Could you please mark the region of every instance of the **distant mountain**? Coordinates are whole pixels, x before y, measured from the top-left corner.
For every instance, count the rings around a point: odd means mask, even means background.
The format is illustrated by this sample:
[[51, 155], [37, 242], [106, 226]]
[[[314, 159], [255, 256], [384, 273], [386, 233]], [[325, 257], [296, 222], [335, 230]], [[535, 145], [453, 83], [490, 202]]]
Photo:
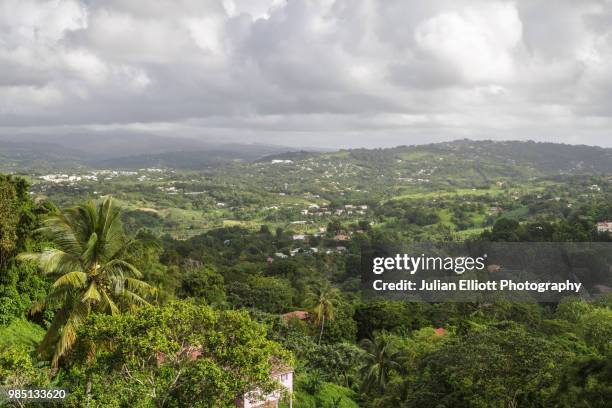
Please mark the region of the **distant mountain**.
[[94, 132], [87, 134], [34, 135], [0, 136], [0, 143], [8, 142], [33, 145], [50, 144], [78, 151], [84, 159], [107, 159], [132, 155], [153, 154], [175, 151], [203, 150], [209, 147], [210, 143], [188, 138], [168, 137], [131, 132], [124, 133], [104, 132]]
[[165, 137], [147, 134], [129, 133], [94, 132], [88, 135], [73, 134], [59, 135], [32, 135], [0, 136], [0, 171], [37, 170], [86, 166], [97, 167], [131, 168], [154, 167], [158, 166], [191, 169], [220, 165], [236, 161], [251, 162], [267, 155], [284, 153], [295, 149], [287, 147], [260, 144], [214, 143], [189, 138]]
[[262, 163], [269, 162], [275, 160], [302, 160], [310, 158], [317, 157], [323, 153], [319, 152], [301, 150], [299, 151], [288, 152], [284, 152], [277, 154], [273, 154], [262, 157], [254, 161], [258, 163]]
[[76, 168], [84, 166], [86, 161], [81, 152], [65, 147], [50, 143], [17, 142], [5, 141], [0, 140], [0, 171], [9, 172], [20, 172], [26, 170], [37, 170], [67, 168]]
[[145, 154], [101, 160], [92, 162], [96, 167], [115, 168], [134, 168], [157, 167], [166, 167], [180, 169], [197, 169], [209, 167], [215, 167], [234, 162], [252, 162], [272, 154], [277, 154], [286, 152], [289, 148], [276, 146], [239, 144], [230, 144], [226, 145], [210, 146], [206, 149], [191, 151], [175, 151], [156, 154]]

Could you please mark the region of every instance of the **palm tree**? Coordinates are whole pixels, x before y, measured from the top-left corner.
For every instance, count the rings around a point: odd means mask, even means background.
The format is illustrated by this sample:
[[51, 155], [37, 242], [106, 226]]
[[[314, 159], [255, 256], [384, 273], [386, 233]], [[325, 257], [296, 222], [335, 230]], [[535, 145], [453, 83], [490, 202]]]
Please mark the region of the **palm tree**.
[[70, 351], [76, 340], [77, 329], [91, 312], [110, 314], [117, 314], [124, 310], [148, 304], [146, 297], [155, 294], [155, 288], [140, 280], [142, 273], [126, 259], [139, 241], [130, 239], [124, 234], [119, 208], [113, 205], [111, 197], [107, 197], [103, 202], [97, 205], [92, 201], [72, 207], [63, 212], [51, 216], [46, 219], [41, 230], [56, 247], [48, 248], [39, 253], [25, 253], [20, 255], [19, 259], [36, 261], [40, 270], [44, 273], [57, 276], [47, 297], [33, 306], [30, 312], [35, 313], [47, 308], [55, 310], [55, 316], [38, 350], [40, 354], [52, 352], [52, 366], [57, 367], [60, 359]]
[[404, 358], [404, 353], [400, 350], [396, 350], [393, 343], [388, 335], [384, 333], [379, 333], [373, 340], [367, 339], [362, 340], [361, 345], [365, 351], [364, 358], [364, 364], [361, 370], [363, 381], [363, 388], [366, 392], [374, 388], [380, 393], [384, 392], [392, 370], [402, 372], [402, 362]]
[[338, 289], [331, 287], [328, 283], [317, 288], [314, 293], [311, 294], [309, 302], [312, 306], [312, 310], [314, 317], [314, 323], [320, 327], [320, 330], [318, 342], [320, 344], [322, 337], [326, 320], [332, 321], [335, 316], [335, 306], [339, 299], [339, 293]]

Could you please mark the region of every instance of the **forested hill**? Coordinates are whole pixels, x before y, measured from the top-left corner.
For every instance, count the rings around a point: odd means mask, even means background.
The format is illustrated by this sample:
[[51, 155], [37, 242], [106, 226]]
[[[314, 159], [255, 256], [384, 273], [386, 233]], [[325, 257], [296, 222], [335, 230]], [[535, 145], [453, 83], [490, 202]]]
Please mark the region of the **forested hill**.
[[208, 145], [201, 144], [185, 148], [185, 142], [174, 145], [166, 140], [163, 146], [156, 140], [154, 151], [140, 151], [137, 145], [130, 149], [115, 149], [113, 153], [97, 154], [89, 144], [85, 146], [35, 141], [14, 141], [0, 140], [1, 170], [15, 172], [33, 169], [40, 171], [47, 168], [68, 168], [81, 167], [127, 169], [154, 167], [195, 170], [236, 163], [259, 165], [270, 163], [276, 164], [284, 162], [301, 163], [321, 161], [356, 167], [363, 170], [372, 169], [398, 172], [420, 170], [436, 167], [438, 176], [443, 173], [439, 169], [447, 168], [449, 176], [453, 178], [464, 170], [483, 178], [511, 177], [523, 175], [590, 174], [612, 174], [612, 149], [593, 146], [511, 141], [473, 141], [467, 139], [441, 143], [373, 149], [346, 149], [335, 151], [308, 151], [283, 146], [236, 144]]
[[549, 143], [506, 141], [502, 142], [461, 140], [449, 143], [443, 143], [416, 147], [417, 150], [454, 154], [467, 159], [477, 159], [485, 161], [491, 161], [506, 162], [522, 166], [526, 165], [542, 171], [551, 172], [565, 171], [570, 172], [581, 172], [608, 173], [612, 172], [612, 149], [592, 146]]
[[397, 164], [403, 161], [414, 162], [429, 162], [433, 161], [446, 162], [450, 161], [478, 165], [485, 167], [505, 167], [509, 169], [514, 167], [518, 171], [535, 171], [549, 174], [567, 172], [579, 174], [600, 173], [612, 173], [612, 149], [591, 146], [548, 143], [509, 141], [498, 142], [488, 141], [459, 140], [451, 142], [411, 146], [400, 146], [395, 148], [381, 149], [353, 149], [340, 151], [345, 157], [360, 164], [381, 167], [387, 167], [393, 163]]

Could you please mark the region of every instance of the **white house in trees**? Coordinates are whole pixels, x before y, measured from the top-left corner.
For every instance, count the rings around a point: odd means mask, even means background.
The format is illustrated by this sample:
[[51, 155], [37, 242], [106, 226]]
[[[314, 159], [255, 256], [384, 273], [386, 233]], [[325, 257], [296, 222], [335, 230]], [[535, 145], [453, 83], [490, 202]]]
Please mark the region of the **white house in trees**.
[[608, 222], [601, 222], [597, 223], [597, 230], [599, 233], [603, 233], [607, 232], [612, 233], [612, 222], [610, 221], [606, 221]]
[[289, 367], [279, 367], [272, 372], [271, 377], [280, 384], [279, 388], [275, 391], [267, 395], [262, 395], [260, 391], [256, 390], [247, 393], [235, 404], [240, 408], [278, 408], [279, 402], [284, 395], [288, 395], [289, 399], [289, 406], [292, 408], [293, 378], [293, 369]]

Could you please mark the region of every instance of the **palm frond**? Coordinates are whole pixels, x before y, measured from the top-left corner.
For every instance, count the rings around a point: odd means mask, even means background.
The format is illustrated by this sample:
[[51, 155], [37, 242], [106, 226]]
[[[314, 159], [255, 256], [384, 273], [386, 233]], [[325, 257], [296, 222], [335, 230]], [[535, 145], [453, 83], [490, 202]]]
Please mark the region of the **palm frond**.
[[65, 215], [60, 213], [50, 216], [44, 221], [43, 226], [39, 231], [45, 235], [62, 250], [75, 256], [78, 256], [82, 251], [82, 243], [75, 234], [70, 221]]
[[157, 290], [155, 287], [143, 281], [129, 277], [125, 279], [128, 290], [139, 293], [146, 296], [155, 294]]
[[46, 297], [35, 302], [33, 304], [30, 308], [30, 313], [33, 314], [40, 312], [46, 309], [46, 308], [53, 309], [63, 306], [69, 293], [70, 288], [67, 286], [60, 286], [52, 289], [47, 295]]
[[98, 236], [94, 231], [90, 236], [86, 244], [85, 245], [85, 249], [82, 254], [80, 258], [81, 260], [88, 268], [98, 261]]
[[34, 314], [42, 312], [47, 306], [47, 300], [46, 298], [42, 298], [32, 303], [30, 307], [29, 312], [30, 314]]
[[107, 197], [99, 207], [98, 218], [100, 241], [100, 245], [101, 253], [104, 255], [105, 259], [111, 259], [112, 254], [116, 253], [123, 245], [125, 240], [122, 222], [120, 216], [121, 212], [118, 207], [113, 206], [113, 202], [111, 197]]
[[78, 302], [74, 302], [74, 307], [71, 309], [67, 319], [61, 330], [59, 338], [56, 344], [55, 350], [52, 361], [52, 365], [56, 367], [61, 357], [65, 355], [68, 350], [70, 350], [76, 341], [77, 330], [87, 317], [89, 313], [89, 308], [85, 303], [76, 301]]
[[101, 306], [102, 310], [106, 311], [106, 310], [110, 311], [110, 315], [115, 315], [120, 314], [120, 311], [118, 307], [115, 303], [108, 295], [106, 291], [102, 290], [101, 292], [102, 296]]
[[100, 268], [110, 276], [117, 277], [116, 273], [119, 273], [119, 277], [125, 275], [123, 274], [130, 275], [133, 277], [139, 278], [143, 276], [142, 272], [132, 264], [126, 261], [119, 259], [114, 259], [104, 265]]
[[95, 282], [92, 282], [81, 298], [82, 303], [83, 302], [89, 302], [93, 301], [98, 302], [101, 300], [101, 296], [98, 290], [97, 291], [97, 286]]
[[69, 208], [65, 212], [65, 217], [76, 237], [78, 241], [84, 244], [88, 241], [92, 233], [96, 232], [97, 228], [97, 213], [95, 204], [91, 200], [86, 203]]
[[56, 311], [53, 321], [39, 347], [39, 353], [52, 351], [52, 363], [55, 368], [61, 359], [71, 350], [76, 340], [78, 328], [85, 320], [93, 307], [96, 311], [113, 314], [119, 314], [121, 309], [149, 305], [148, 298], [156, 293], [156, 288], [138, 279], [143, 276], [142, 272], [127, 260], [135, 248], [143, 248], [140, 240], [128, 240], [124, 234], [120, 210], [113, 205], [113, 200], [109, 197], [97, 206], [92, 200], [84, 204], [71, 207], [62, 213], [48, 217], [41, 231], [46, 233], [57, 249], [46, 249], [39, 254], [26, 253], [19, 255], [19, 261], [35, 261], [42, 272], [59, 274], [46, 298], [36, 302], [29, 311], [35, 313], [47, 308]]
[[70, 302], [67, 302], [64, 306], [55, 312], [53, 319], [43, 339], [39, 344], [37, 350], [39, 356], [43, 356], [47, 353], [51, 351], [59, 336], [61, 328], [64, 326], [67, 320], [69, 313]]
[[35, 254], [31, 253], [23, 253], [18, 256], [18, 260], [29, 261], [36, 261], [40, 270], [44, 273], [48, 274], [53, 273], [60, 273], [58, 274], [69, 272], [80, 268], [80, 261], [72, 255], [61, 250], [55, 249], [46, 249], [39, 253]]
[[79, 271], [72, 271], [61, 276], [53, 283], [53, 287], [68, 286], [72, 288], [80, 288], [85, 287], [88, 278], [86, 273]]
[[148, 306], [151, 304], [148, 302], [140, 296], [135, 293], [130, 291], [126, 289], [120, 294], [127, 300], [127, 304], [131, 306], [131, 305], [142, 306]]

